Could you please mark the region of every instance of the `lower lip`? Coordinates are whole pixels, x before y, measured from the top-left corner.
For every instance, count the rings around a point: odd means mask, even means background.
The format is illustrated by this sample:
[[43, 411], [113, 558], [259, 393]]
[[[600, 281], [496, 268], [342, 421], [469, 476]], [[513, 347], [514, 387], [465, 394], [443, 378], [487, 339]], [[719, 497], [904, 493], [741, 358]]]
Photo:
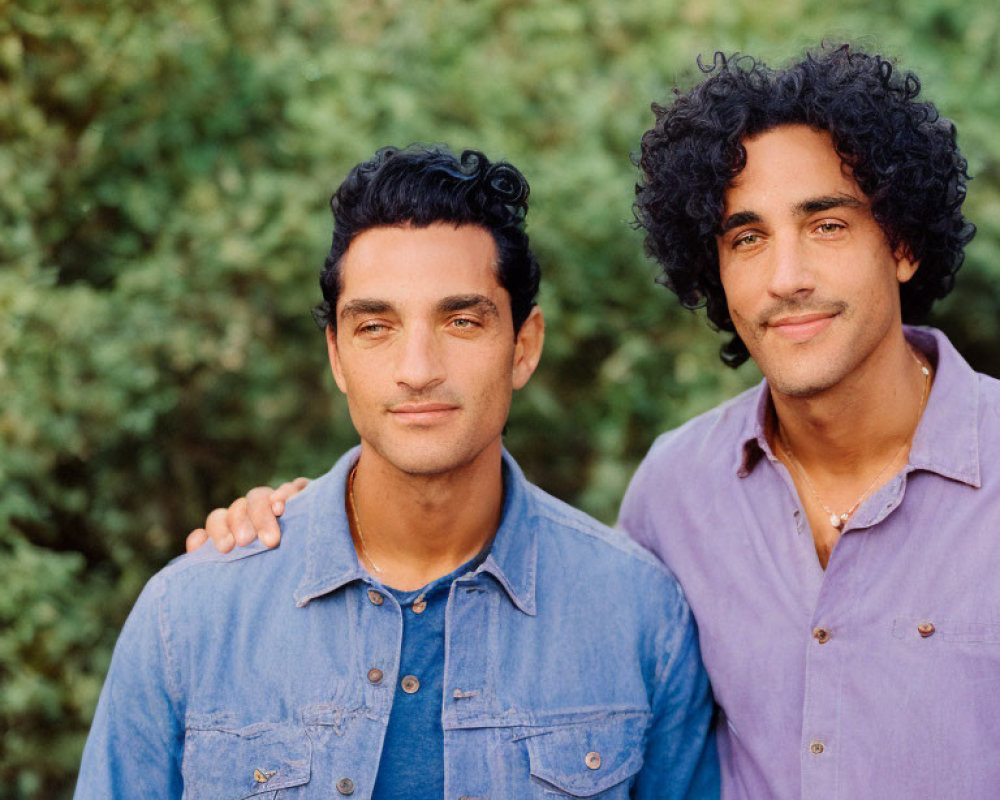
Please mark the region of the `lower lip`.
[[423, 411], [398, 411], [392, 412], [395, 418], [404, 424], [420, 426], [425, 426], [438, 423], [446, 419], [458, 409], [452, 408], [447, 408], [445, 409]]
[[771, 326], [772, 330], [780, 336], [794, 343], [801, 343], [810, 340], [825, 330], [833, 322], [833, 316], [816, 319], [808, 322]]

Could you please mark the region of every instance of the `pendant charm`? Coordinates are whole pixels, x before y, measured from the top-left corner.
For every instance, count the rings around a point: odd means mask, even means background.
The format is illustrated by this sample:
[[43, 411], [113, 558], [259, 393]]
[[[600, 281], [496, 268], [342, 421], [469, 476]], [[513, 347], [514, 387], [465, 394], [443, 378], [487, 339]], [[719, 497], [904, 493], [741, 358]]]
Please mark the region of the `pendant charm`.
[[847, 520], [843, 517], [834, 513], [830, 515], [829, 519], [830, 525], [839, 531]]

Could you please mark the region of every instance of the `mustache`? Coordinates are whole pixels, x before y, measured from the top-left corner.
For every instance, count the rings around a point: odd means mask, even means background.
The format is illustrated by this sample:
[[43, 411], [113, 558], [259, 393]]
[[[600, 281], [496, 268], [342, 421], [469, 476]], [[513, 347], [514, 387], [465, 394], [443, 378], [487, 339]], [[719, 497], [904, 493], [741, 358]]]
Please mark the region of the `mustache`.
[[810, 314], [817, 314], [834, 315], [842, 313], [847, 310], [848, 304], [842, 301], [818, 301], [812, 298], [805, 301], [788, 298], [778, 300], [762, 309], [756, 318], [757, 324], [763, 326], [776, 319], [789, 316], [800, 316]]

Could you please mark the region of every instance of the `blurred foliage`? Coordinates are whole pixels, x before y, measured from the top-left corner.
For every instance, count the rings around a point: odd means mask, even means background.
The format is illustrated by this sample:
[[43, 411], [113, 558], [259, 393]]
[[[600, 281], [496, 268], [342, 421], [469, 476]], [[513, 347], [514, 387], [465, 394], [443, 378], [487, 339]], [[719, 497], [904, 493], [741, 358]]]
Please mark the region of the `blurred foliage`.
[[0, 483], [0, 798], [56, 800], [70, 795], [84, 737], [119, 625], [147, 575], [182, 548], [183, 535], [213, 508], [263, 480], [319, 473], [355, 436], [328, 377], [323, 342], [308, 316], [330, 230], [327, 197], [349, 167], [381, 145], [428, 141], [478, 147], [520, 165], [534, 186], [530, 231], [545, 272], [541, 301], [549, 320], [547, 348], [540, 372], [516, 402], [507, 443], [537, 483], [609, 521], [631, 472], [655, 435], [755, 381], [752, 367], [727, 372], [715, 356], [719, 340], [651, 281], [656, 270], [641, 255], [641, 236], [630, 227], [634, 170], [628, 158], [651, 119], [648, 103], [695, 81], [695, 55], [740, 49], [780, 63], [827, 37], [898, 55], [923, 77], [926, 93], [956, 122], [974, 174], [967, 209], [980, 228], [954, 295], [935, 317], [979, 369], [1000, 375], [1000, 265], [1000, 140], [994, 135], [1000, 91], [996, 76], [1000, 19], [991, 5], [945, 0], [828, 3], [824, 0], [777, 0], [766, 7], [744, 0], [548, 0], [353, 0], [152, 0], [0, 0]]

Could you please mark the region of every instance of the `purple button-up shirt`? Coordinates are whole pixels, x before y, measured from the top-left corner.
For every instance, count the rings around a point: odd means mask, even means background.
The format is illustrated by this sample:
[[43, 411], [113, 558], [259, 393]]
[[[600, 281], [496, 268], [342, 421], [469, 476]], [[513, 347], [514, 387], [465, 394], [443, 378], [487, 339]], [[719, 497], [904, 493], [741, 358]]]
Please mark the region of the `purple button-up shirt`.
[[808, 523], [788, 471], [772, 454], [764, 434], [769, 395], [766, 383], [660, 437], [634, 477], [622, 506], [621, 523], [635, 539], [657, 554], [678, 576], [698, 623], [703, 657], [721, 711], [718, 729], [725, 799], [880, 800], [976, 800], [1000, 795], [1000, 382], [974, 372], [939, 331], [907, 329], [907, 338], [936, 364], [935, 380], [905, 468], [859, 507], [848, 523], [824, 572], [818, 561]]

